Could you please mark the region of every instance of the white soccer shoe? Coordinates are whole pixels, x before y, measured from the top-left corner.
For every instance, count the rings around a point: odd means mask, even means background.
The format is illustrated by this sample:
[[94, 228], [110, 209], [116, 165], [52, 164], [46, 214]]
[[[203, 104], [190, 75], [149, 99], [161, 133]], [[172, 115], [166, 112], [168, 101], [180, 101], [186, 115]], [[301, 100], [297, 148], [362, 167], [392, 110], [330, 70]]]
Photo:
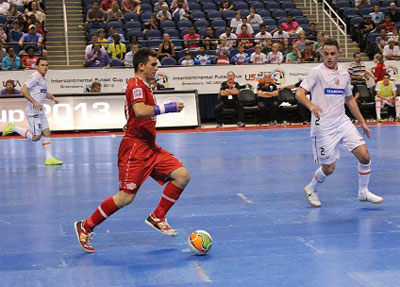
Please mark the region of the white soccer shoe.
[[383, 198], [374, 194], [367, 189], [363, 190], [359, 190], [358, 193], [358, 200], [361, 202], [370, 202], [374, 204], [379, 204], [383, 202]]
[[320, 207], [321, 205], [321, 203], [318, 197], [317, 192], [318, 191], [313, 190], [310, 186], [310, 184], [309, 184], [305, 186], [304, 191], [306, 195], [307, 199], [312, 206], [315, 207]]

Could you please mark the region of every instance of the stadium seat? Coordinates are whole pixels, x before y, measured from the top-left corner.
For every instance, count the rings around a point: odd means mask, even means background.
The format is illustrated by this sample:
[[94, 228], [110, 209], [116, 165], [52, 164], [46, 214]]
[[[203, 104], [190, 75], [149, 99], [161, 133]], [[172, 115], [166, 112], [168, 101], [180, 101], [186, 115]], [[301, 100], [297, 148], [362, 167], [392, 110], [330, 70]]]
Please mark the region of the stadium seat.
[[133, 21], [129, 21], [124, 24], [124, 29], [127, 31], [133, 29], [140, 29], [141, 31], [141, 23], [139, 22]]
[[159, 30], [151, 29], [149, 30], [147, 30], [145, 34], [145, 39], [160, 39], [161, 37], [161, 32]]
[[189, 2], [188, 5], [189, 3], [189, 8], [191, 11], [198, 10], [202, 10], [201, 7], [201, 5], [199, 3], [195, 2]]
[[204, 12], [202, 11], [192, 11], [192, 14], [193, 20], [197, 20], [204, 19], [205, 21], [206, 17], [206, 16]]
[[242, 18], [247, 17], [250, 13], [251, 12], [247, 9], [242, 9], [244, 10], [240, 10], [240, 13]]
[[124, 19], [126, 22], [129, 21], [135, 21], [139, 22], [140, 18], [138, 14], [133, 12], [128, 12], [130, 13], [125, 13], [124, 15]]
[[290, 15], [291, 15], [295, 18], [299, 17], [303, 17], [303, 12], [299, 9], [293, 8], [295, 9], [290, 9], [288, 13]]
[[276, 9], [280, 9], [281, 8], [279, 3], [274, 1], [270, 1], [272, 2], [268, 2], [265, 4], [265, 8], [270, 11], [272, 12], [272, 11]]
[[257, 104], [257, 98], [254, 92], [250, 89], [242, 89], [239, 91], [238, 98], [239, 102], [242, 104], [244, 112], [245, 121], [250, 118], [255, 120], [256, 123], [258, 123], [259, 108]]
[[223, 18], [228, 21], [233, 20], [231, 19], [235, 18], [235, 16], [236, 12], [232, 10], [228, 10], [223, 13]]
[[124, 27], [122, 23], [123, 22], [115, 21], [109, 21], [111, 22], [107, 22], [106, 24], [107, 32], [110, 26], [112, 26], [117, 30], [121, 31], [121, 29], [122, 31]]
[[180, 35], [179, 36], [179, 31], [174, 28], [168, 28], [164, 30], [163, 31], [164, 35], [165, 33], [169, 35], [172, 40], [172, 38], [176, 39], [179, 39]]
[[153, 49], [156, 49], [157, 50], [159, 46], [162, 42], [162, 40], [160, 39], [151, 39], [147, 41], [147, 46]]
[[153, 11], [153, 6], [151, 4], [143, 3], [143, 2], [142, 0], [141, 6], [141, 10], [146, 11]]
[[225, 27], [217, 27], [215, 31], [216, 38], [217, 36], [218, 38], [223, 34], [225, 33]]
[[360, 23], [364, 21], [363, 17], [357, 16], [353, 17], [350, 21], [350, 26], [353, 27], [358, 27]]
[[276, 9], [272, 11], [272, 17], [277, 19], [282, 18], [287, 16], [285, 10], [280, 9]]
[[309, 20], [307, 18], [303, 17], [298, 17], [297, 19], [296, 17], [296, 22], [301, 26], [305, 24], [309, 25]]
[[204, 12], [213, 11], [218, 11], [216, 4], [212, 2], [206, 2], [202, 4], [202, 9]]
[[144, 11], [140, 16], [140, 18], [142, 22], [146, 22], [149, 21], [152, 14], [152, 11]]
[[194, 22], [194, 25], [196, 29], [198, 29], [202, 27], [206, 27], [209, 26], [209, 22], [207, 20], [203, 19], [199, 20], [198, 20]]
[[270, 26], [272, 25], [276, 26], [276, 20], [271, 18], [265, 18], [263, 21], [263, 22], [266, 26]]
[[192, 22], [188, 20], [181, 20], [183, 21], [179, 21], [177, 25], [178, 29], [181, 30], [183, 28], [187, 28], [191, 26], [193, 26]]
[[222, 19], [222, 15], [219, 11], [213, 10], [215, 11], [211, 11], [207, 12], [207, 17], [210, 21], [213, 20], [218, 19]]
[[205, 26], [203, 27], [198, 28], [197, 34], [198, 33], [202, 39], [203, 38], [206, 36], [206, 28]]
[[384, 7], [389, 7], [392, 2], [396, 2], [393, 0], [383, 0], [381, 6]]
[[283, 18], [279, 18], [277, 21], [278, 26], [279, 25], [285, 23], [283, 22], [287, 22], [287, 17], [281, 17]]
[[225, 20], [220, 19], [216, 19], [212, 21], [211, 22], [211, 26], [215, 29], [220, 27], [224, 27], [224, 28], [226, 27], [226, 23]]
[[246, 2], [240, 1], [236, 2], [234, 2], [234, 9], [237, 10], [249, 9], [249, 5]]
[[370, 14], [372, 11], [373, 13], [373, 8], [371, 7], [364, 7], [362, 8], [361, 8], [359, 12], [360, 16], [364, 16], [363, 17]]
[[177, 61], [173, 58], [171, 57], [164, 57], [161, 61], [161, 65], [164, 66], [173, 66], [177, 65]]
[[262, 10], [257, 10], [257, 14], [258, 14], [263, 18], [271, 18], [271, 14], [268, 10], [264, 9], [260, 9]]
[[131, 29], [133, 30], [130, 30], [126, 32], [125, 37], [127, 39], [129, 39], [133, 36], [131, 35], [136, 35], [136, 37], [140, 40], [144, 39], [144, 36], [141, 30]]
[[250, 4], [250, 7], [252, 7], [257, 11], [260, 9], [265, 9], [265, 7], [263, 3], [259, 2], [254, 2]]
[[104, 29], [106, 29], [106, 27], [104, 23], [100, 22], [90, 22], [87, 27], [87, 29], [90, 33], [91, 30], [96, 30], [96, 31], [101, 28]]
[[160, 29], [164, 29], [173, 28], [175, 29], [176, 26], [174, 21], [170, 20], [165, 20], [161, 22], [160, 25]]
[[8, 19], [7, 16], [1, 15], [0, 16], [0, 23], [2, 24], [6, 23]]
[[290, 13], [289, 11], [292, 9], [295, 9], [296, 7], [295, 3], [291, 2], [283, 2], [281, 6], [281, 8]]

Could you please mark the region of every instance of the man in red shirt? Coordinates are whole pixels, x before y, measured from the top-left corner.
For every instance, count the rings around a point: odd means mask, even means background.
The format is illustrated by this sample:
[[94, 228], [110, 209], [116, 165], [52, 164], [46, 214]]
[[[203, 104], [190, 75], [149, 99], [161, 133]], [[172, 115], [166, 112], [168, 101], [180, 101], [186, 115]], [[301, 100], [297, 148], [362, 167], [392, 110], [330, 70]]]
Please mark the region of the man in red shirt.
[[101, 3], [100, 8], [104, 11], [106, 12], [111, 9], [112, 3], [116, 0], [103, 0]]
[[237, 35], [238, 45], [242, 45], [246, 48], [244, 49], [249, 49], [253, 47], [253, 42], [252, 38], [253, 38], [252, 34], [249, 34], [246, 25], [242, 25], [241, 28], [241, 34], [239, 34]]
[[188, 34], [185, 34], [183, 39], [185, 40], [184, 43], [185, 48], [187, 48], [191, 50], [199, 50], [200, 46], [200, 35], [196, 33], [196, 30], [194, 26], [190, 26], [188, 29]]
[[24, 56], [21, 60], [21, 65], [23, 69], [35, 69], [36, 63], [38, 59], [38, 57], [36, 56], [34, 56], [34, 47], [32, 46], [27, 46], [25, 49], [27, 56]]
[[155, 76], [157, 69], [157, 54], [153, 49], [143, 48], [136, 52], [133, 58], [133, 64], [135, 71], [135, 76], [129, 80], [126, 90], [126, 97], [125, 112], [127, 119], [127, 123], [124, 128], [126, 133], [120, 144], [118, 155], [119, 178], [120, 184], [118, 193], [102, 202], [90, 217], [81, 221], [77, 221], [74, 225], [80, 246], [87, 252], [94, 252], [91, 240], [93, 229], [119, 209], [131, 203], [135, 197], [138, 190], [145, 180], [150, 176], [160, 184], [168, 183], [163, 192], [162, 197], [157, 207], [146, 219], [145, 223], [165, 235], [176, 236], [178, 232], [170, 227], [165, 217], [168, 211], [178, 199], [180, 195], [190, 180], [190, 174], [177, 159], [170, 153], [156, 144], [156, 116], [163, 113], [180, 112], [184, 106], [183, 102], [171, 102], [157, 106], [156, 100], [148, 83]]
[[287, 18], [287, 22], [282, 23], [283, 30], [289, 34], [289, 36], [293, 36], [296, 32], [297, 28], [298, 30], [299, 24], [295, 21], [293, 21], [293, 17], [290, 15], [288, 15]]

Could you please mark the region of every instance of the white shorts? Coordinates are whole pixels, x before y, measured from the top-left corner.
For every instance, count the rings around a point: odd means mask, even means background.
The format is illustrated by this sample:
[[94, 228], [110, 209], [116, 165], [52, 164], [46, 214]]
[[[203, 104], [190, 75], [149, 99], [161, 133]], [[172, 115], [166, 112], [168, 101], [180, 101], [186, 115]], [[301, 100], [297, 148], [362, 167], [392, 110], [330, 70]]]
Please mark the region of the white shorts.
[[314, 160], [316, 163], [327, 164], [331, 164], [340, 158], [340, 154], [339, 145], [351, 152], [352, 151], [359, 146], [365, 144], [365, 141], [356, 128], [350, 121], [347, 121], [344, 123], [332, 133], [314, 136], [312, 138], [313, 152], [314, 156]]
[[49, 128], [47, 117], [45, 114], [39, 114], [37, 115], [31, 116], [27, 116], [28, 124], [28, 128], [30, 132], [31, 132], [33, 136], [40, 136], [44, 130]]

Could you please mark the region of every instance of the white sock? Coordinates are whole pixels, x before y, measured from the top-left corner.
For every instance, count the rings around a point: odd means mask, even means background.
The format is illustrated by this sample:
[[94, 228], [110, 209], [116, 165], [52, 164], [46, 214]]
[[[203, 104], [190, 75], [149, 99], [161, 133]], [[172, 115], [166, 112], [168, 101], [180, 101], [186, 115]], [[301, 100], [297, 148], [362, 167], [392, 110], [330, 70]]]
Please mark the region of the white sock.
[[43, 135], [42, 140], [42, 145], [45, 151], [46, 155], [46, 160], [47, 160], [53, 157], [52, 153], [51, 152], [51, 142], [50, 137], [44, 137]]
[[400, 114], [400, 100], [398, 96], [395, 101], [396, 119]]
[[381, 103], [382, 102], [378, 101], [376, 103], [376, 112], [377, 118], [380, 118], [381, 116]]
[[32, 133], [27, 129], [16, 126], [14, 126], [13, 128], [12, 126], [12, 131], [17, 133], [23, 137], [27, 138], [31, 140], [32, 140]]
[[359, 191], [365, 190], [368, 189], [368, 184], [370, 179], [371, 169], [371, 161], [367, 164], [363, 164], [359, 162], [358, 165], [359, 183]]
[[322, 166], [315, 171], [315, 172], [314, 176], [311, 181], [310, 185], [312, 189], [316, 191], [317, 190], [319, 185], [324, 182], [327, 176], [326, 176], [322, 170]]

